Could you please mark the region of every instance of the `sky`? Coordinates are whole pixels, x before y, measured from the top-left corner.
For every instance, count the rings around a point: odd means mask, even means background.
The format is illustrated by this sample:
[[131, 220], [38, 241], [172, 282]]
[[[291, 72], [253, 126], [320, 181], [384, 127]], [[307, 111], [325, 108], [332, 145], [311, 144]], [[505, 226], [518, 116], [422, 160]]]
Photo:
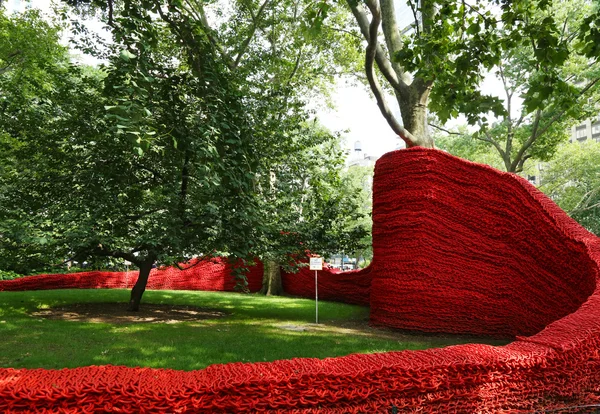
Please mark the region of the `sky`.
[[[345, 139], [346, 148], [353, 152], [356, 141], [360, 141], [363, 155], [371, 155], [380, 156], [387, 152], [404, 147], [404, 143], [390, 128], [381, 113], [374, 98], [367, 90], [365, 86], [359, 85], [350, 85], [340, 81], [335, 86], [335, 91], [332, 98], [335, 110], [319, 109], [317, 116], [320, 122], [332, 131], [348, 131], [342, 135]], [[389, 102], [391, 106], [396, 102]]]

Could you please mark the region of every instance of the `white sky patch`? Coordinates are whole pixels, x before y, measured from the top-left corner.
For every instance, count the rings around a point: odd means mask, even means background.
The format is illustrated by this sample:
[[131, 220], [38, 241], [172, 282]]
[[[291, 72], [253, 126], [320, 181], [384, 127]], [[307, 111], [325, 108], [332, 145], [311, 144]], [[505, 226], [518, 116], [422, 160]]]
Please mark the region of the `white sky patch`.
[[[335, 109], [329, 110], [322, 108], [318, 109], [317, 117], [322, 124], [333, 131], [349, 130], [342, 134], [345, 138], [345, 147], [353, 151], [355, 141], [361, 141], [363, 154], [379, 156], [387, 152], [404, 147], [404, 143], [391, 129], [381, 114], [375, 100], [362, 85], [349, 85], [339, 81], [334, 87], [335, 91], [332, 97]], [[394, 102], [389, 102], [390, 106], [394, 107]]]

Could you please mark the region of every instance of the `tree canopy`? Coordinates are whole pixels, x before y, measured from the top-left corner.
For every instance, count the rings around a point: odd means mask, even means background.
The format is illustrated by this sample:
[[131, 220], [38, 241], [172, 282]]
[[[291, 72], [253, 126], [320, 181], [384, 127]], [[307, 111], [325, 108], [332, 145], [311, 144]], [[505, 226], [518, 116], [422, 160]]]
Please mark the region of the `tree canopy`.
[[[392, 0], [366, 0], [363, 4], [354, 0], [346, 0], [368, 45], [365, 54], [365, 68], [369, 83], [383, 115], [392, 129], [411, 146], [416, 145], [432, 147], [434, 143], [428, 128], [428, 109], [443, 122], [464, 114], [469, 124], [481, 127], [478, 138], [495, 147], [501, 155], [507, 170], [518, 171], [529, 157], [543, 158], [550, 156], [560, 138], [553, 130], [564, 128], [564, 123], [555, 126], [557, 121], [580, 119], [588, 114], [580, 108], [587, 96], [598, 89], [597, 83], [600, 78], [597, 66], [600, 19], [598, 4], [588, 1], [564, 2], [545, 0], [462, 2], [447, 0], [409, 0], [403, 13], [412, 13], [414, 21], [408, 28], [398, 27], [398, 4]], [[496, 72], [503, 83], [507, 96], [505, 100], [485, 92], [482, 87], [484, 76], [490, 72]], [[402, 120], [396, 119], [386, 100], [385, 91], [390, 91], [398, 102]], [[515, 98], [523, 97], [523, 110], [514, 116]], [[496, 116], [503, 120], [497, 125], [489, 127]], [[378, 73], [384, 78], [386, 84], [380, 85]]]
[[548, 195], [573, 218], [593, 233], [600, 235], [600, 161], [600, 143], [590, 140], [583, 143], [564, 144], [559, 147], [556, 157], [544, 165], [542, 175], [540, 189]]
[[[138, 308], [152, 264], [182, 262], [194, 256], [228, 255], [234, 263], [248, 263], [258, 256], [281, 254], [272, 240], [294, 228], [296, 246], [284, 249], [289, 254], [310, 248], [316, 251], [331, 248], [334, 232], [330, 223], [341, 214], [352, 214], [352, 205], [339, 196], [341, 160], [336, 137], [307, 123], [308, 112], [297, 89], [289, 86], [295, 75], [277, 53], [242, 67], [240, 55], [232, 62], [211, 32], [202, 30], [202, 21], [191, 18], [187, 9], [145, 1], [110, 4], [107, 19], [113, 39], [97, 51], [106, 62], [98, 69], [75, 65], [57, 41], [58, 27], [52, 27], [55, 59], [43, 65], [44, 83], [27, 74], [30, 90], [18, 88], [17, 77], [22, 75], [24, 66], [0, 74], [0, 94], [5, 110], [0, 116], [2, 158], [0, 207], [4, 213], [0, 242], [2, 250], [20, 251], [23, 261], [37, 256], [40, 265], [56, 259], [118, 258], [128, 260], [140, 267], [140, 276], [131, 294], [130, 309]], [[265, 82], [264, 77], [284, 73], [291, 75]], [[44, 25], [39, 16], [31, 14], [32, 25]], [[238, 267], [239, 286], [244, 287], [243, 267]], [[19, 16], [5, 18], [9, 25], [19, 24]], [[298, 81], [308, 89], [316, 85]]]

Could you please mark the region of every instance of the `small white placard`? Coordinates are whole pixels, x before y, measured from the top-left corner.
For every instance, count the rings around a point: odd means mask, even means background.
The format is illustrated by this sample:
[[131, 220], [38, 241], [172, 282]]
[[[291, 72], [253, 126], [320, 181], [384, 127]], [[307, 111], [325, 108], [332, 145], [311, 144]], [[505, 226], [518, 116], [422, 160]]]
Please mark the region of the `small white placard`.
[[322, 258], [310, 258], [310, 270], [322, 270]]

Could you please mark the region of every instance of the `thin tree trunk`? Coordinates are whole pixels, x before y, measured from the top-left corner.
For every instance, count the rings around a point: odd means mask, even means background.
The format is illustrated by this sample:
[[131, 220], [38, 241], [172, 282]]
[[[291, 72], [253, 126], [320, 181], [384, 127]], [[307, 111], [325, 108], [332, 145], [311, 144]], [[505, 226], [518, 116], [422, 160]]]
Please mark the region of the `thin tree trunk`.
[[260, 293], [269, 296], [279, 296], [283, 294], [283, 290], [282, 286], [280, 266], [276, 261], [268, 260], [264, 262], [263, 285]]
[[150, 272], [154, 263], [154, 260], [148, 260], [143, 262], [139, 266], [139, 275], [137, 281], [132, 289], [129, 304], [128, 311], [139, 311], [141, 299], [146, 288]]

